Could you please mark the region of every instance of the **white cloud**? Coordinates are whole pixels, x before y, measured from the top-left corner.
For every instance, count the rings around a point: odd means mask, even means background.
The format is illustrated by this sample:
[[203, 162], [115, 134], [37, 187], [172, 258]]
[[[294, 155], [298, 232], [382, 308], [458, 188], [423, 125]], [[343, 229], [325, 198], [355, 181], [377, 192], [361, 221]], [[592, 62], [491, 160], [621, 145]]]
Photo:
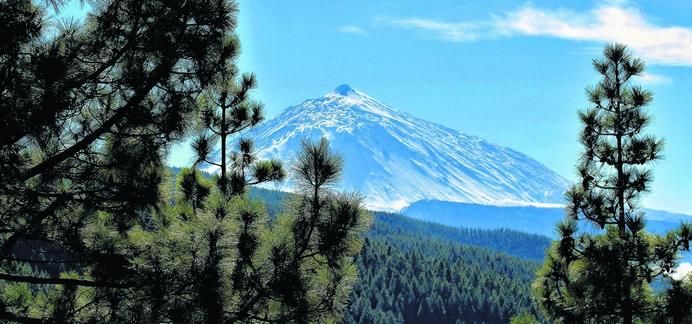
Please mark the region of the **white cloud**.
[[579, 41], [604, 42], [619, 42], [627, 44], [637, 55], [654, 64], [692, 66], [692, 26], [661, 26], [651, 22], [637, 9], [626, 4], [611, 1], [590, 11], [575, 11], [564, 9], [541, 9], [528, 5], [514, 11], [494, 16], [490, 19], [483, 21], [452, 22], [421, 18], [389, 19], [390, 24], [401, 28], [412, 29], [433, 33], [442, 40], [460, 42], [485, 38], [527, 36], [532, 37], [549, 37]]
[[409, 18], [407, 19], [386, 19], [385, 21], [390, 24], [398, 27], [406, 29], [426, 31], [435, 33], [441, 38], [445, 40], [457, 42], [476, 40], [480, 37], [483, 30], [477, 23], [453, 23], [417, 18]]
[[526, 7], [500, 18], [497, 22], [497, 26], [502, 33], [532, 36], [544, 36], [575, 40], [607, 42], [621, 42], [627, 44], [639, 55], [651, 63], [692, 66], [692, 28], [688, 27], [671, 26], [663, 27], [650, 23], [637, 9], [612, 6], [600, 7], [589, 12], [577, 12], [562, 10], [541, 10], [530, 7]]
[[645, 72], [638, 77], [639, 79], [638, 81], [643, 84], [649, 85], [664, 84], [668, 84], [672, 83], [672, 79], [666, 76], [662, 75]]
[[360, 27], [352, 25], [345, 25], [344, 26], [340, 26], [337, 30], [342, 33], [355, 34], [363, 36], [367, 36], [367, 32], [363, 29]]

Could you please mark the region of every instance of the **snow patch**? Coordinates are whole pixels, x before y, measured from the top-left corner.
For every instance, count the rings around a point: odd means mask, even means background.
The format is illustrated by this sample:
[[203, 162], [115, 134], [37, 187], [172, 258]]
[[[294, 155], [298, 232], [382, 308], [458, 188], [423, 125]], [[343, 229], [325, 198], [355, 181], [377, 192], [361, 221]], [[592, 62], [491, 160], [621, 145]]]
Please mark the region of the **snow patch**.
[[685, 262], [680, 264], [670, 276], [675, 280], [681, 280], [685, 278], [692, 280], [692, 264], [688, 262]]

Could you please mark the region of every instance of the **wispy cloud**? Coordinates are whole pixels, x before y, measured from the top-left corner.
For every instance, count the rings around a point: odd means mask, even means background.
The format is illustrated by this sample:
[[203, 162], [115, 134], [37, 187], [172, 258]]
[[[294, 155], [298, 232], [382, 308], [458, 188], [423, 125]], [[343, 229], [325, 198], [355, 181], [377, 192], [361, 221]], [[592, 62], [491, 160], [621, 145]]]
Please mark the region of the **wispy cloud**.
[[639, 81], [643, 84], [651, 85], [662, 84], [668, 84], [672, 83], [672, 79], [666, 76], [662, 75], [645, 72], [639, 76]]
[[385, 22], [401, 28], [413, 30], [418, 30], [426, 32], [433, 32], [442, 39], [450, 41], [458, 42], [475, 40], [482, 37], [484, 31], [481, 24], [464, 22], [454, 23], [418, 18], [409, 18], [405, 19], [381, 19]]
[[552, 11], [526, 7], [498, 19], [498, 26], [504, 33], [534, 36], [545, 36], [576, 40], [595, 41], [621, 42], [627, 44], [639, 55], [644, 57], [648, 62], [671, 65], [685, 65], [692, 66], [692, 27], [670, 26], [662, 27], [649, 22], [637, 9], [614, 6], [603, 6], [588, 12], [575, 12], [562, 10]]
[[368, 34], [363, 28], [353, 25], [346, 25], [342, 26], [339, 26], [337, 30], [342, 33], [354, 34], [363, 36], [367, 36]]
[[621, 42], [630, 46], [638, 56], [643, 57], [647, 62], [655, 64], [692, 66], [692, 26], [661, 26], [650, 21], [636, 8], [622, 3], [610, 1], [592, 10], [586, 11], [576, 11], [564, 9], [542, 9], [528, 5], [513, 11], [493, 16], [487, 20], [475, 21], [453, 22], [421, 18], [389, 19], [388, 24], [397, 27], [431, 33], [441, 40], [459, 42], [498, 37], [548, 37], [579, 41], [606, 42]]

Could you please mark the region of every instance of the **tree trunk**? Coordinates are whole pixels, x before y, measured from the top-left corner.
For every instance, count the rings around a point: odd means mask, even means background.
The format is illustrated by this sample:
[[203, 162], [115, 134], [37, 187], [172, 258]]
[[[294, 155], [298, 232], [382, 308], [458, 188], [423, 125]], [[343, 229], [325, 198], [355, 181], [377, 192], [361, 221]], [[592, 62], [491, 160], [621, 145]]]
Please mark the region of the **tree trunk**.
[[[616, 117], [614, 133], [616, 134], [617, 154], [617, 160], [616, 164], [617, 174], [617, 195], [618, 203], [617, 220], [620, 237], [623, 241], [627, 241], [627, 229], [625, 207], [625, 197], [626, 183], [624, 177], [623, 148], [622, 139], [624, 135], [621, 123], [621, 104], [622, 100], [621, 95], [622, 93], [620, 89], [622, 86], [617, 61], [615, 67], [615, 83], [616, 91], [615, 100], [616, 98], [615, 111]], [[621, 308], [622, 316], [622, 322], [625, 324], [631, 324], [633, 319], [632, 312], [632, 307], [631, 284], [629, 277], [629, 259], [627, 251], [624, 252], [622, 263], [623, 261], [622, 302]]]
[[221, 99], [221, 125], [220, 129], [221, 139], [221, 177], [223, 186], [222, 187], [222, 193], [227, 196], [228, 189], [228, 185], [226, 157], [226, 140], [228, 133], [226, 126], [226, 112], [227, 106], [224, 106], [226, 96], [224, 92]]

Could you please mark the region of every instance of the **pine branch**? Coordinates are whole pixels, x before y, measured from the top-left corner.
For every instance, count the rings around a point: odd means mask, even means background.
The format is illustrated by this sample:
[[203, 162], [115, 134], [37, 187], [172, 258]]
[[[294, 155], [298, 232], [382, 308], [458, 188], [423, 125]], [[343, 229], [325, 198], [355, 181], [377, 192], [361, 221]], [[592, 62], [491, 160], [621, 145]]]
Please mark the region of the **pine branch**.
[[0, 273], [0, 280], [15, 282], [21, 282], [33, 284], [65, 285], [72, 286], [101, 287], [99, 288], [134, 288], [135, 284], [125, 283], [112, 283], [77, 279], [59, 278], [45, 278], [29, 276], [20, 276], [4, 273]]
[[142, 101], [154, 86], [159, 82], [161, 77], [174, 65], [173, 62], [161, 63], [153, 72], [145, 86], [134, 95], [127, 104], [120, 108], [107, 120], [99, 127], [87, 135], [70, 147], [47, 159], [26, 171], [19, 179], [25, 181], [39, 174], [49, 170], [65, 160], [71, 157], [80, 151], [85, 149], [105, 133], [110, 131], [111, 127], [124, 118], [127, 112]]
[[4, 311], [0, 311], [0, 319], [9, 321], [10, 322], [22, 323], [31, 324], [37, 324], [48, 323], [48, 322], [42, 319], [29, 317], [20, 316], [9, 312]]

